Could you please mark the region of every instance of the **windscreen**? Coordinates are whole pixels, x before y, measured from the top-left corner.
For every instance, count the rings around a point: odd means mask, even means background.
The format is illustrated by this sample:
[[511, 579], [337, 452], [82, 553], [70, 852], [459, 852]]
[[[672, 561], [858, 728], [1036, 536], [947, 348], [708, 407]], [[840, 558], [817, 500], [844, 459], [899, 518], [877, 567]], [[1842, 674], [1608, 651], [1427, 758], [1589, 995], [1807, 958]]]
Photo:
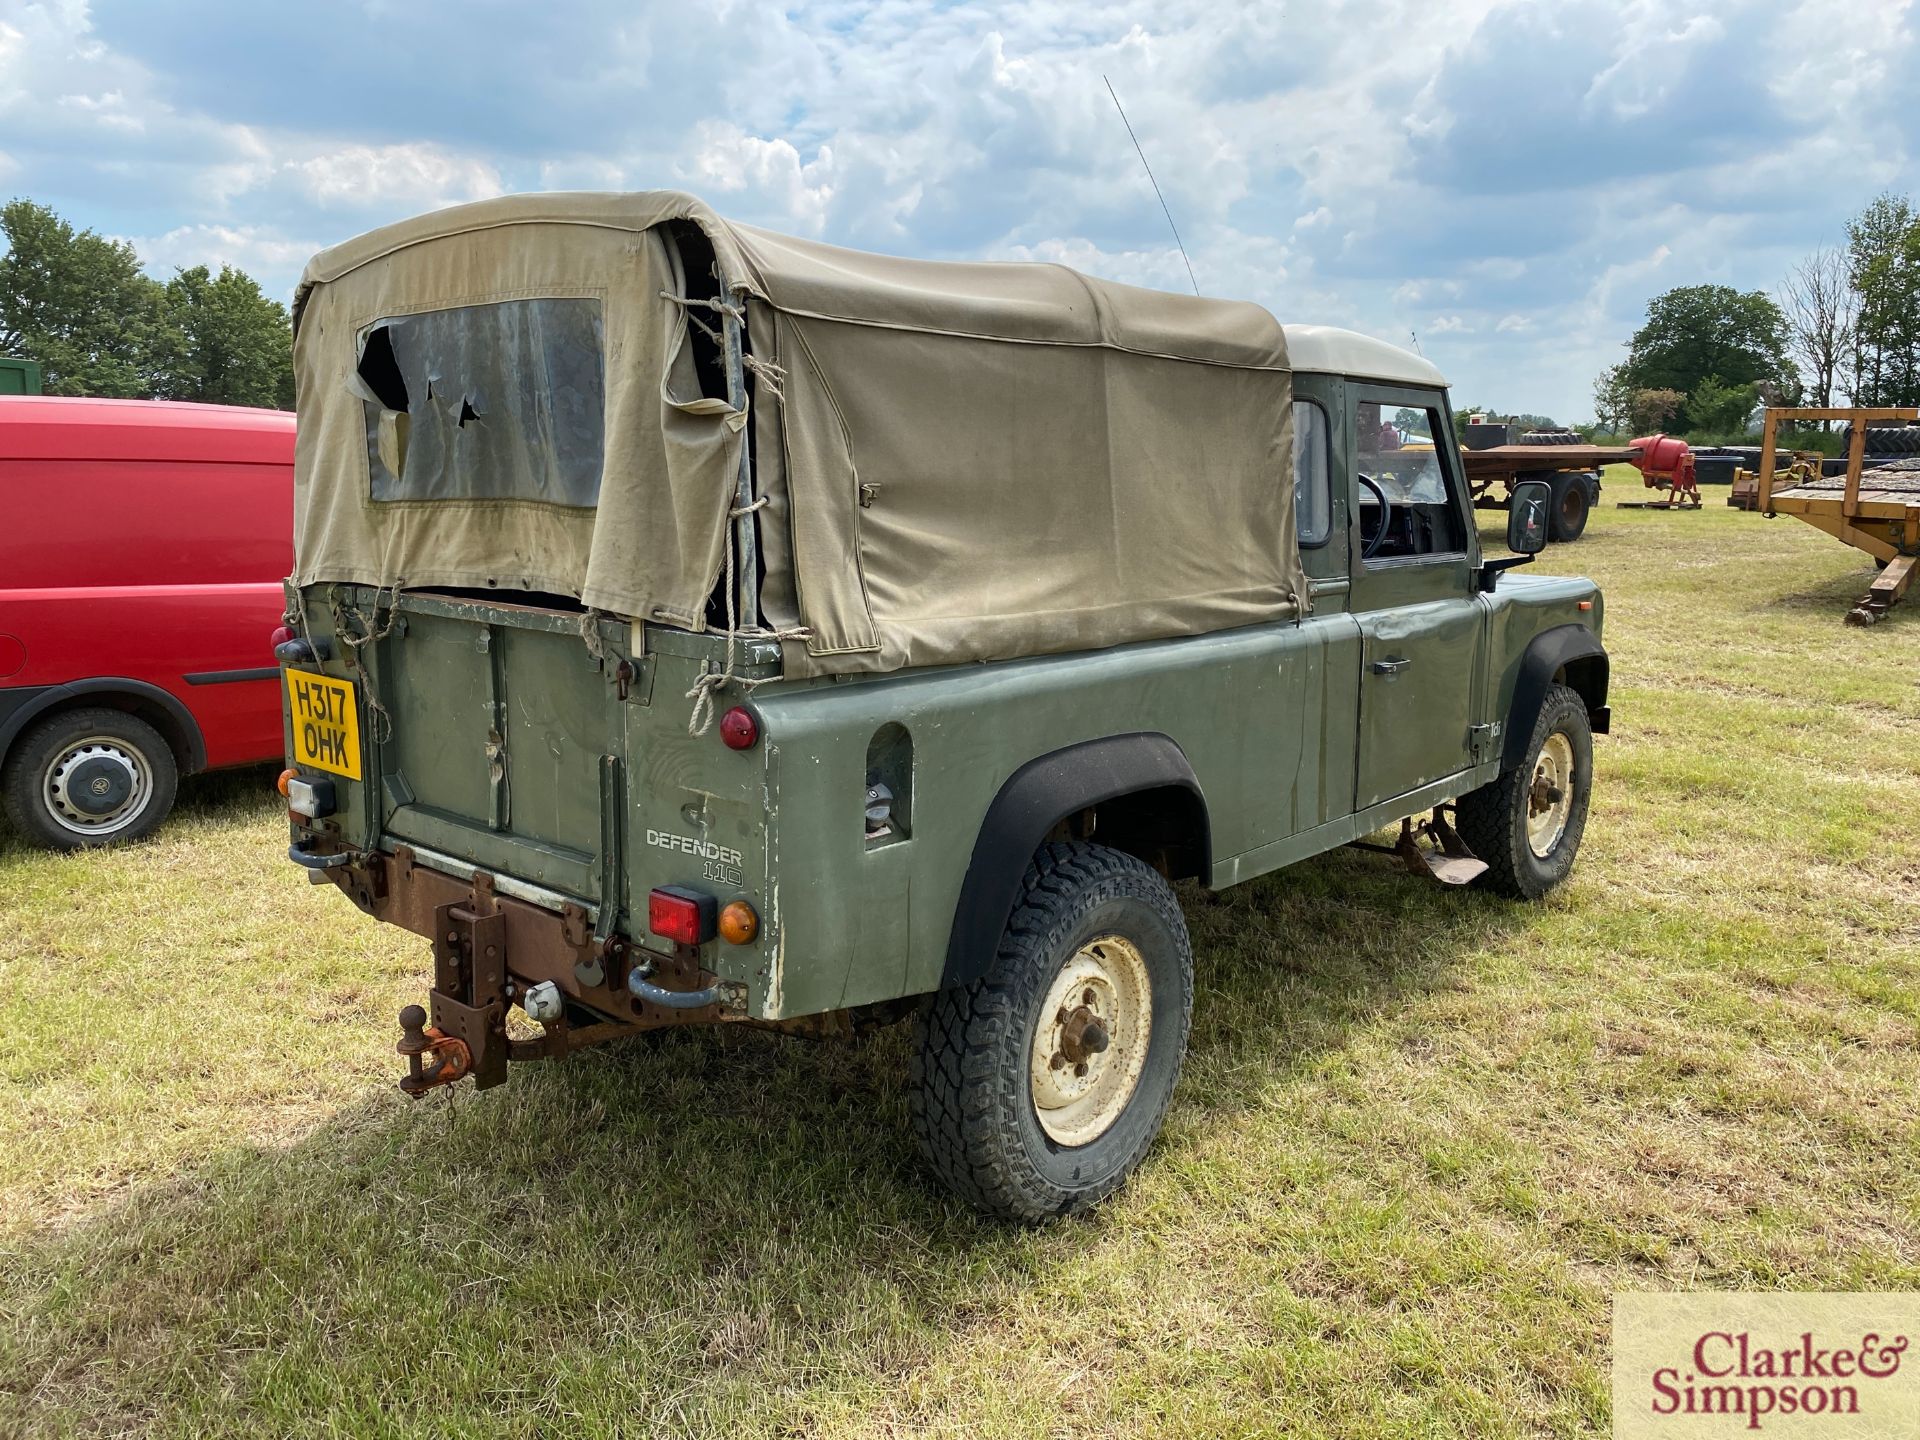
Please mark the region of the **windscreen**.
[[540, 298], [442, 309], [378, 320], [359, 333], [356, 377], [365, 415], [371, 499], [376, 502], [508, 500], [591, 509], [598, 501], [604, 458], [604, 350], [601, 305], [596, 298]]

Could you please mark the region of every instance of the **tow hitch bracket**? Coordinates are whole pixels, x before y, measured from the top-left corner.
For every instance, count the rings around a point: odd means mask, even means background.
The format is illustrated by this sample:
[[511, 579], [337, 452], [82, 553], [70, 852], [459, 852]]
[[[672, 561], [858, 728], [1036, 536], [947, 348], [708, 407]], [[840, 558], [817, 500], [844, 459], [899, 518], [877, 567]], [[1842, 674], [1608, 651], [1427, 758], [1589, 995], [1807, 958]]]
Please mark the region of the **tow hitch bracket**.
[[[434, 955], [435, 981], [430, 999], [432, 1026], [409, 1025], [410, 1018], [425, 1019], [416, 1005], [402, 1012], [400, 1052], [409, 1056], [410, 1072], [400, 1087], [414, 1097], [433, 1087], [472, 1075], [479, 1089], [505, 1082], [510, 1046], [506, 1031], [506, 920], [492, 903], [491, 885], [482, 886], [476, 874], [472, 900], [440, 905], [435, 910]], [[423, 1063], [423, 1055], [436, 1057], [431, 1067]]]

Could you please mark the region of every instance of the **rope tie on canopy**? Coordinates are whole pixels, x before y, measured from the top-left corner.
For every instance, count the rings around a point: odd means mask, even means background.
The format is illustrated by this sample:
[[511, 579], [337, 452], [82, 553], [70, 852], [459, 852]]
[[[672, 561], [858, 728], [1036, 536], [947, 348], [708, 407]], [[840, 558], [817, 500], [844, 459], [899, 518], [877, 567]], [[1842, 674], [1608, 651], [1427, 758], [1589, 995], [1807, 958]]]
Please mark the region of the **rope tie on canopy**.
[[[386, 638], [396, 622], [399, 584], [397, 579], [384, 591], [376, 589], [372, 617], [368, 617], [357, 605], [343, 601], [338, 587], [331, 587], [329, 594], [335, 637], [347, 650], [349, 663], [359, 681], [369, 712], [369, 735], [376, 744], [384, 744], [392, 735], [391, 715], [378, 697], [374, 682], [363, 661], [361, 650]], [[386, 619], [380, 623], [381, 597], [386, 595]], [[346, 623], [350, 617], [357, 626], [357, 631]]]
[[[701, 674], [684, 696], [694, 702], [687, 733], [693, 737], [702, 736], [710, 729], [714, 718], [714, 701], [718, 692], [733, 684], [748, 692], [779, 677], [750, 678], [736, 675], [737, 643], [740, 638], [807, 639], [813, 632], [805, 626], [741, 629], [737, 627], [735, 550], [730, 540], [725, 547], [724, 590], [726, 597], [726, 645], [722, 669]], [[762, 497], [748, 505], [729, 509], [729, 520], [737, 520], [768, 506], [769, 498]]]
[[[724, 316], [744, 318], [744, 310], [716, 299], [691, 298], [663, 290], [658, 295], [686, 311], [686, 322], [701, 332], [718, 348], [724, 348], [724, 337], [719, 330], [691, 312], [696, 308], [706, 308]], [[743, 353], [740, 358], [744, 368], [756, 375], [775, 401], [784, 401], [783, 387], [786, 377], [786, 369], [773, 362], [761, 359], [749, 353]]]

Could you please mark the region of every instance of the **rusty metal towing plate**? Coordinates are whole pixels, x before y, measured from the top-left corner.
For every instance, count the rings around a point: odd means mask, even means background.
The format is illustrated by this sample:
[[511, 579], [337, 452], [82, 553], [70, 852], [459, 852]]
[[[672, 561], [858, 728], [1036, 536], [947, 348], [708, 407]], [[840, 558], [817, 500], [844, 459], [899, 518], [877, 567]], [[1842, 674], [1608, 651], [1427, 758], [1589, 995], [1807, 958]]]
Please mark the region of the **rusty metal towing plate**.
[[472, 1073], [478, 1088], [487, 1088], [505, 1081], [509, 1055], [505, 1029], [506, 919], [495, 909], [481, 914], [469, 901], [438, 906], [434, 942], [435, 983], [430, 1002], [434, 1028], [464, 1043], [472, 1057]]

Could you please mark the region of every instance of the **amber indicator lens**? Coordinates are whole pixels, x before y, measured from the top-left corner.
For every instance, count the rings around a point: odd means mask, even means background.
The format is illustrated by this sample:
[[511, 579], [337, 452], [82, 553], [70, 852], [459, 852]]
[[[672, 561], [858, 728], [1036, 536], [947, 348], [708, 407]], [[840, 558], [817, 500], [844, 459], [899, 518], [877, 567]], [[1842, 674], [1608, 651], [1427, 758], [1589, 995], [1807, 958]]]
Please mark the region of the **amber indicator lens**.
[[758, 929], [758, 917], [752, 906], [744, 900], [737, 900], [724, 907], [719, 918], [719, 931], [722, 938], [735, 945], [747, 944], [756, 937]]
[[288, 796], [290, 782], [299, 775], [297, 769], [289, 768], [282, 771], [277, 778], [275, 788], [282, 797]]
[[754, 745], [759, 737], [758, 723], [752, 713], [743, 707], [735, 707], [724, 713], [718, 725], [723, 742], [730, 748], [744, 750]]

